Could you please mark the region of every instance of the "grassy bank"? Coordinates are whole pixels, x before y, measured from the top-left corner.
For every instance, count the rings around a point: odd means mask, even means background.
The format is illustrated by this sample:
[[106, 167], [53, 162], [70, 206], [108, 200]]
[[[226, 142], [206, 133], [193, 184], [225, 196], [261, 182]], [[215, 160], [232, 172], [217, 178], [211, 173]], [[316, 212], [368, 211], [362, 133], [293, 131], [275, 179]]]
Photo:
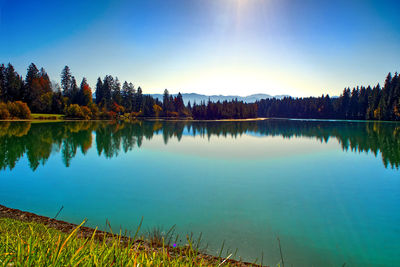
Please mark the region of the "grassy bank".
[[31, 119], [34, 120], [63, 120], [65, 116], [60, 114], [48, 114], [32, 113], [31, 115]]
[[[34, 222], [25, 222], [8, 218], [0, 218], [0, 265], [7, 266], [32, 266], [75, 266], [79, 265], [98, 266], [136, 266], [140, 265], [149, 266], [163, 266], [167, 265], [174, 266], [218, 266], [225, 260], [212, 260], [202, 257], [190, 242], [185, 246], [177, 248], [172, 248], [165, 245], [155, 246], [148, 242], [131, 239], [129, 240], [124, 240], [121, 235], [114, 235], [110, 238], [104, 238], [100, 242], [95, 236], [84, 238], [80, 236], [79, 230], [79, 226], [69, 234], [47, 227], [42, 224]], [[222, 264], [226, 266], [233, 265], [228, 262]]]
[[133, 266], [256, 266], [258, 265], [232, 260], [236, 256], [231, 254], [222, 258], [222, 248], [219, 257], [205, 254], [200, 248], [200, 239], [194, 240], [190, 237], [186, 238], [184, 245], [179, 245], [169, 231], [165, 234], [156, 229], [140, 236], [141, 222], [135, 234], [130, 236], [126, 234], [99, 231], [82, 225], [76, 225], [66, 222], [10, 208], [0, 205], [0, 266]]

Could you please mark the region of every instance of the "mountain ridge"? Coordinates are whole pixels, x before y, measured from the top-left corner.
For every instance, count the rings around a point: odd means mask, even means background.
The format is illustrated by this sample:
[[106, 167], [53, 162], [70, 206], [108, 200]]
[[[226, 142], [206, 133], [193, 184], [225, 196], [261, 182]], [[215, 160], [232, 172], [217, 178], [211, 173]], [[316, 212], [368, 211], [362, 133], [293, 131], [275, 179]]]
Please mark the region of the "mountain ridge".
[[[192, 105], [195, 101], [198, 104], [203, 101], [207, 102], [210, 99], [212, 102], [223, 101], [227, 100], [228, 101], [236, 99], [239, 101], [242, 101], [246, 103], [253, 103], [259, 100], [264, 99], [274, 98], [281, 99], [285, 97], [289, 97], [289, 95], [277, 95], [271, 96], [273, 95], [258, 93], [260, 94], [254, 94], [246, 96], [230, 95], [206, 95], [195, 93], [182, 93], [182, 97], [185, 104], [186, 106], [189, 101]], [[152, 97], [157, 98], [160, 100], [164, 99], [163, 98], [163, 94], [150, 94]], [[176, 94], [170, 94], [174, 97], [178, 95]]]

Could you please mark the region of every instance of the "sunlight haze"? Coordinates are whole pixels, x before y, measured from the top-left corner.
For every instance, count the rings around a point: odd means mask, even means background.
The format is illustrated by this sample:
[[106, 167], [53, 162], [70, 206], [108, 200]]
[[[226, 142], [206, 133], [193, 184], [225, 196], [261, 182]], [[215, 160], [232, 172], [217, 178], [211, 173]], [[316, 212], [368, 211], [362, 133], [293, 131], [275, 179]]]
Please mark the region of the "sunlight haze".
[[[2, 62], [11, 62], [19, 73], [25, 75], [27, 66], [32, 62], [46, 69], [52, 79], [58, 82], [62, 68], [67, 64], [79, 81], [85, 75], [93, 90], [97, 78], [109, 74], [142, 87], [145, 93], [162, 93], [166, 87], [171, 92], [234, 95], [245, 95], [264, 93], [272, 95], [285, 94], [295, 96], [317, 96], [322, 94], [339, 95], [345, 87], [382, 83], [382, 78], [390, 71], [397, 70], [400, 56], [400, 41], [398, 12], [397, 2], [363, 1], [238, 0], [94, 1], [60, 3], [51, 1], [39, 1], [24, 3], [4, 0], [0, 2], [1, 18], [1, 34], [7, 38], [0, 44], [0, 58]], [[45, 11], [46, 16], [39, 15], [39, 11]]]

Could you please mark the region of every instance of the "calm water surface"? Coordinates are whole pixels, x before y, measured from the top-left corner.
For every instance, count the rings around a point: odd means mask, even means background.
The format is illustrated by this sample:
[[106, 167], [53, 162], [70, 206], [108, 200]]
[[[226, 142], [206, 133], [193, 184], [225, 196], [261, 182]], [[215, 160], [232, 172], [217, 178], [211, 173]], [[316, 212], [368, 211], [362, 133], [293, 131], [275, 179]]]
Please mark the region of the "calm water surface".
[[0, 123], [0, 204], [52, 217], [64, 206], [58, 218], [78, 224], [87, 217], [89, 226], [104, 226], [107, 218], [116, 230], [123, 229], [134, 231], [144, 215], [144, 229], [158, 227], [167, 230], [174, 224], [181, 235], [191, 232], [197, 235], [202, 231], [204, 242], [209, 243], [209, 252], [216, 254], [225, 239], [225, 247], [232, 252], [238, 247], [238, 254], [244, 259], [253, 261], [264, 254], [264, 264], [276, 266], [280, 259], [277, 236], [280, 237], [286, 265], [291, 266], [361, 266], [400, 266], [400, 127], [397, 123], [268, 120], [253, 122], [141, 122], [129, 124], [82, 122], [54, 123]]

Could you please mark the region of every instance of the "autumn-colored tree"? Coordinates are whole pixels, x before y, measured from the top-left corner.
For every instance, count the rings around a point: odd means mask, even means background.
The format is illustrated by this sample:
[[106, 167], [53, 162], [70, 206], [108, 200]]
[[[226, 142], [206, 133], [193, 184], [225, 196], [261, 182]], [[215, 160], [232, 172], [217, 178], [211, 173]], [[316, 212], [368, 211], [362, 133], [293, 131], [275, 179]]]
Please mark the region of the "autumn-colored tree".
[[51, 102], [52, 98], [52, 94], [50, 82], [43, 77], [38, 77], [40, 78], [34, 78], [30, 86], [29, 98], [31, 102], [30, 103], [31, 108], [34, 112], [45, 113], [51, 112], [51, 108], [52, 104]]
[[7, 105], [4, 103], [0, 102], [0, 119], [2, 120], [9, 119], [10, 117], [10, 113], [9, 113]]
[[93, 120], [94, 119], [99, 117], [99, 112], [100, 114], [98, 106], [94, 103], [90, 103], [88, 106], [89, 110], [90, 109], [92, 116]]
[[123, 106], [119, 105], [118, 105], [115, 101], [111, 107], [111, 111], [115, 112], [116, 114], [120, 114], [124, 112], [125, 110]]
[[153, 107], [154, 114], [156, 117], [160, 117], [159, 116], [162, 111], [162, 110], [161, 106], [160, 106], [156, 104], [154, 104]]
[[80, 105], [87, 106], [92, 103], [92, 92], [90, 87], [88, 83], [87, 82], [86, 78], [83, 78], [80, 86], [79, 95], [79, 99], [78, 104]]
[[92, 113], [90, 109], [88, 109], [90, 108], [86, 106], [82, 106], [81, 109], [84, 119], [88, 120], [92, 118]]
[[12, 106], [13, 106], [13, 111], [9, 113], [14, 117], [16, 117], [22, 119], [29, 119], [31, 115], [31, 112], [27, 104], [21, 101], [15, 101]]

